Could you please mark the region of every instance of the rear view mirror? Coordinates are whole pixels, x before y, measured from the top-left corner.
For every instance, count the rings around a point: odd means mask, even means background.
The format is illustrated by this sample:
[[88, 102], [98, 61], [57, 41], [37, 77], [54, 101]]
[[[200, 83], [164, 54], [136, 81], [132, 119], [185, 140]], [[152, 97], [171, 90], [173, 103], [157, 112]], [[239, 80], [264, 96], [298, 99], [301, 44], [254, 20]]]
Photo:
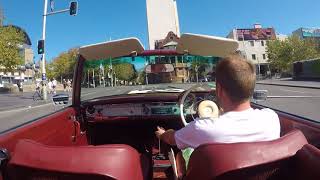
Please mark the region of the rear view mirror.
[[57, 94], [53, 96], [52, 99], [55, 105], [59, 105], [68, 104], [69, 99], [69, 95], [67, 94]]
[[152, 65], [148, 65], [145, 69], [146, 73], [160, 73], [173, 72], [174, 70], [174, 68], [172, 64], [150, 64]]
[[268, 96], [267, 97], [268, 91], [266, 90], [254, 90], [253, 96], [253, 100], [256, 102], [261, 101], [266, 101]]

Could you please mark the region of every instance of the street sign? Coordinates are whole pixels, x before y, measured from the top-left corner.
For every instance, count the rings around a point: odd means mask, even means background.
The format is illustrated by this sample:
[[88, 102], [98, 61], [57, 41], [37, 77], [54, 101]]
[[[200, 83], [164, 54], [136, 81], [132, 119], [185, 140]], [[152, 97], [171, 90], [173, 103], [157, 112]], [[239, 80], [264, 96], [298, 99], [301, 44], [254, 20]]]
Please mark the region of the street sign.
[[42, 73], [42, 80], [45, 81], [46, 79], [46, 74], [44, 73]]

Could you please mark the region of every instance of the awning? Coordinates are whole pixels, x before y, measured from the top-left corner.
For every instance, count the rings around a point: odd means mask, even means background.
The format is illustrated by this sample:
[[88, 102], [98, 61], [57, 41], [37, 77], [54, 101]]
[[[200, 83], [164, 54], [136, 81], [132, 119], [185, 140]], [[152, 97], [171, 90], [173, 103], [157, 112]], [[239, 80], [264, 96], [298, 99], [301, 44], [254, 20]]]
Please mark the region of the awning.
[[96, 60], [107, 59], [131, 55], [133, 53], [140, 53], [144, 51], [144, 48], [141, 43], [137, 38], [125, 38], [127, 39], [123, 39], [112, 41], [89, 45], [80, 47], [79, 51], [80, 55], [84, 57], [87, 60]]

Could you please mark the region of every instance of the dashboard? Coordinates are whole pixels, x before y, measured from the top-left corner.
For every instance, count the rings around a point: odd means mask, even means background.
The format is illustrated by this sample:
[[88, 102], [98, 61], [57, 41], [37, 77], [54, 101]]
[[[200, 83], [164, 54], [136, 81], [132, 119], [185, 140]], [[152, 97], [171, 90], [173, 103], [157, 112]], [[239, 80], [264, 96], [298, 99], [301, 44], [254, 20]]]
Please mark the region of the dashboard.
[[[104, 99], [87, 104], [85, 110], [87, 117], [95, 118], [100, 117], [107, 119], [113, 117], [135, 117], [168, 116], [180, 116], [179, 96], [165, 96], [163, 93], [160, 97], [158, 93], [158, 95], [154, 97], [149, 95], [127, 96], [114, 97], [106, 100]], [[187, 115], [193, 115], [197, 113], [197, 106], [201, 101], [206, 99], [213, 100], [215, 97], [213, 93], [209, 92], [200, 92], [202, 93], [193, 92], [188, 95], [185, 101], [184, 106], [184, 113]]]
[[114, 104], [110, 104], [100, 105], [90, 106], [88, 107], [86, 112], [88, 117], [93, 116], [114, 117], [117, 116], [138, 116], [167, 115], [179, 115], [179, 108], [176, 102], [153, 102], [151, 103], [134, 103]]

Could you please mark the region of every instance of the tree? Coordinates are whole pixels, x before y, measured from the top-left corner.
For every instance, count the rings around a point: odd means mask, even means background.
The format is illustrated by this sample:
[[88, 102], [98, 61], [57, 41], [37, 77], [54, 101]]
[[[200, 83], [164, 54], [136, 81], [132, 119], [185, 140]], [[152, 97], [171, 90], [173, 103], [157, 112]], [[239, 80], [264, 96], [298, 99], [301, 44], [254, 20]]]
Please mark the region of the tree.
[[207, 68], [210, 64], [209, 60], [205, 58], [197, 56], [196, 55], [191, 63], [190, 70], [190, 75], [194, 81], [198, 81], [200, 79], [198, 78], [203, 78], [205, 77], [207, 72], [206, 71], [206, 66]]
[[23, 43], [25, 39], [25, 38], [22, 32], [11, 26], [7, 26], [5, 27], [0, 27], [0, 66], [3, 66], [5, 72], [12, 72], [14, 68], [15, 69], [17, 65], [19, 65], [23, 63], [23, 59], [19, 52], [19, 48]]
[[133, 65], [129, 63], [121, 63], [123, 64], [118, 64], [114, 65], [114, 71], [116, 75], [116, 77], [120, 80], [129, 81], [133, 81], [136, 77], [136, 72]]
[[58, 78], [56, 79], [63, 78], [72, 78], [74, 70], [74, 68], [78, 52], [78, 49], [70, 49], [69, 51], [59, 54], [58, 57], [54, 58], [53, 61], [45, 68], [48, 68], [47, 71], [48, 78]]
[[315, 58], [319, 56], [319, 53], [317, 48], [317, 44], [314, 40], [310, 39], [305, 39], [303, 40], [296, 36], [291, 36], [287, 38], [289, 39], [283, 40], [285, 41], [277, 40], [267, 42], [267, 53], [269, 58], [269, 62], [272, 68], [277, 70], [281, 72], [288, 72], [292, 71], [292, 64], [297, 61], [305, 60]]
[[137, 72], [137, 77], [135, 81], [139, 84], [146, 84], [146, 72], [143, 70], [139, 72]]

